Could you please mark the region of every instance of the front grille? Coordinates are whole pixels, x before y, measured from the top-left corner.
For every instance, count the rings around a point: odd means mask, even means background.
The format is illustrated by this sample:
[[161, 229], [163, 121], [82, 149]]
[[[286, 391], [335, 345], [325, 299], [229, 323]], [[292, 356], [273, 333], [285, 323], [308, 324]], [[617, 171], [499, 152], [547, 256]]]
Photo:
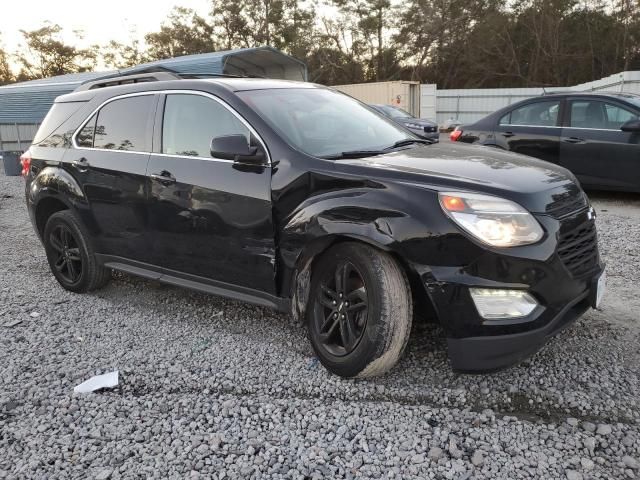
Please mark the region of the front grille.
[[554, 196], [554, 201], [546, 207], [546, 213], [554, 218], [559, 219], [585, 208], [589, 205], [586, 196], [583, 192], [567, 192], [565, 194]]
[[583, 214], [568, 220], [562, 224], [560, 232], [558, 247], [558, 254], [565, 266], [574, 278], [581, 278], [593, 272], [598, 268], [599, 258], [597, 243], [597, 235], [595, 223], [591, 217], [584, 214]]

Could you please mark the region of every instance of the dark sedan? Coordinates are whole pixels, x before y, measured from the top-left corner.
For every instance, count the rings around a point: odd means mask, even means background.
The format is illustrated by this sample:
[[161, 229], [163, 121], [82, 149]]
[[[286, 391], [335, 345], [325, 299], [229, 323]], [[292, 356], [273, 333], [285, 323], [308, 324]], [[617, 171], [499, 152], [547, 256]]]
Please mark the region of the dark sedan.
[[500, 148], [532, 156], [558, 164], [572, 171], [586, 188], [640, 192], [640, 96], [626, 93], [572, 93], [547, 95], [522, 101], [500, 110], [473, 124], [457, 128], [451, 135], [451, 140]]
[[388, 105], [372, 104], [371, 107], [401, 125], [408, 129], [415, 134], [423, 138], [426, 138], [435, 142], [439, 142], [439, 136], [438, 127], [436, 123], [430, 120], [426, 119], [417, 118], [404, 110], [398, 107]]

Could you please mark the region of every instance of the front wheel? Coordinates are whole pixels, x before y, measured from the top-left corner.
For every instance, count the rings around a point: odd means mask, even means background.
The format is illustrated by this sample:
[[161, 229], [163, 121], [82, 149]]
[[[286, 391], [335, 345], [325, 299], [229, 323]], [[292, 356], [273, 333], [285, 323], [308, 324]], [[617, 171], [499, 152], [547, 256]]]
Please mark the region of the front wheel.
[[408, 341], [412, 320], [412, 299], [409, 285], [404, 271], [390, 255], [365, 244], [349, 242], [340, 244], [332, 248], [319, 259], [312, 274], [311, 287], [307, 317], [308, 332], [311, 343], [322, 364], [331, 372], [344, 377], [369, 377], [384, 374], [394, 366], [401, 356]]

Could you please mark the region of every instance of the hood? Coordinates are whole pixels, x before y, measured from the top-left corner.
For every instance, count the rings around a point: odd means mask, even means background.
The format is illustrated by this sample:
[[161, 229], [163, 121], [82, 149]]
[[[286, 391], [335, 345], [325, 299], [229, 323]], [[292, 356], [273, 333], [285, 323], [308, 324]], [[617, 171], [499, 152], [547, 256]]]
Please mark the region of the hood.
[[556, 206], [582, 194], [581, 188], [572, 173], [562, 167], [534, 158], [489, 147], [453, 143], [417, 146], [383, 155], [360, 159], [336, 161], [340, 164], [356, 165], [371, 169], [371, 176], [388, 178], [441, 191], [457, 189], [495, 195], [515, 201], [531, 212], [544, 213], [554, 210]]

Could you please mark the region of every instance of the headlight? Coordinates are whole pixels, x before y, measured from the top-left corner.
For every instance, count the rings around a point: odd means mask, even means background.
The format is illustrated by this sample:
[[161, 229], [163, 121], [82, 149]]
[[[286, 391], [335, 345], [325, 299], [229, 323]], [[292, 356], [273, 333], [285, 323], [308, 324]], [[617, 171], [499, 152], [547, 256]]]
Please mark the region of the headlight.
[[417, 129], [423, 129], [423, 126], [419, 124], [413, 123], [407, 123], [404, 125], [408, 128]]
[[508, 200], [493, 196], [480, 194], [460, 192], [440, 192], [439, 197], [440, 204], [447, 215], [464, 230], [486, 244], [497, 247], [508, 247], [524, 245], [535, 243], [542, 239], [544, 233], [540, 225], [530, 213], [518, 204]]

